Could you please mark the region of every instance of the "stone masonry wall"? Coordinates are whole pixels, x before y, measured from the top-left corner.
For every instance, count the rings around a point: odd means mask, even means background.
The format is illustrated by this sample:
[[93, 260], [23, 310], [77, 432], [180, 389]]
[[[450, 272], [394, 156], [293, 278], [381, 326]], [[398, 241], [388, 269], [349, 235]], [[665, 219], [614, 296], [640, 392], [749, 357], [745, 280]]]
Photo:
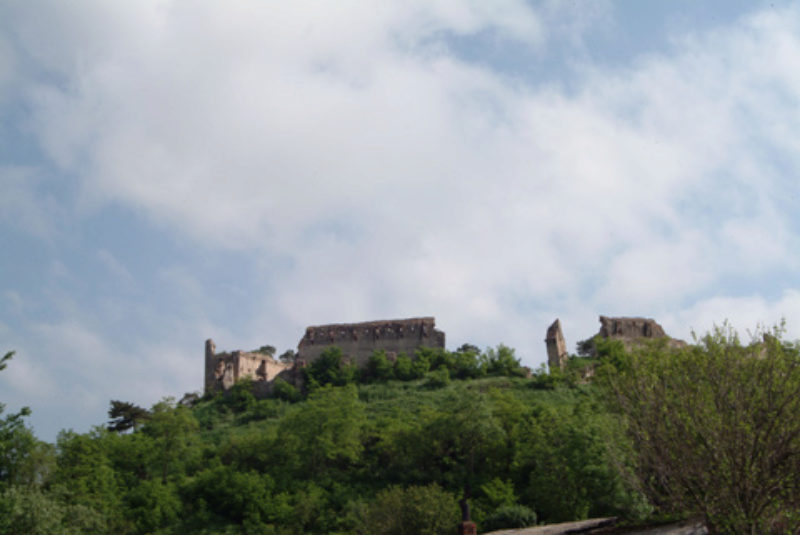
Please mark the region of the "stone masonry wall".
[[660, 324], [653, 319], [637, 317], [613, 317], [599, 316], [601, 326], [597, 336], [621, 341], [628, 349], [647, 340], [664, 339], [670, 348], [679, 348], [687, 346], [685, 342], [668, 336]]
[[237, 381], [248, 376], [255, 382], [270, 382], [281, 373], [290, 369], [293, 365], [280, 362], [265, 354], [252, 352], [237, 351], [220, 353], [216, 353], [216, 348], [213, 340], [209, 339], [206, 343], [205, 350], [205, 391], [210, 392], [229, 389]]
[[631, 317], [617, 317], [613, 318], [600, 315], [599, 319], [601, 326], [598, 335], [604, 338], [663, 338], [667, 336], [664, 330], [655, 320], [647, 318]]
[[386, 320], [347, 324], [333, 324], [308, 327], [298, 346], [297, 364], [309, 363], [317, 359], [324, 350], [332, 346], [338, 346], [346, 357], [359, 366], [364, 366], [375, 350], [385, 350], [389, 355], [403, 353], [412, 358], [417, 347], [445, 348], [445, 333], [435, 329], [435, 318], [429, 317], [397, 320]]

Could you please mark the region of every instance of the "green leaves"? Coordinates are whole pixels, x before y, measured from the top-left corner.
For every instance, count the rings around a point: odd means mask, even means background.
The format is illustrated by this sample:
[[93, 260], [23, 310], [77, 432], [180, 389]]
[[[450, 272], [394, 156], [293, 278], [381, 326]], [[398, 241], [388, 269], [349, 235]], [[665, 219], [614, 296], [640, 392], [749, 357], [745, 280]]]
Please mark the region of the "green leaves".
[[459, 507], [454, 495], [444, 490], [437, 484], [423, 486], [412, 486], [404, 488], [397, 486], [393, 486], [380, 492], [369, 508], [363, 526], [363, 532], [376, 535], [405, 535], [411, 533], [422, 535], [448, 535], [454, 532], [459, 519]]
[[125, 402], [117, 400], [111, 400], [108, 415], [110, 420], [108, 426], [109, 431], [119, 432], [123, 432], [131, 429], [136, 430], [137, 426], [142, 424], [150, 415], [149, 411], [129, 402]]
[[627, 366], [605, 370], [604, 383], [609, 403], [625, 419], [637, 456], [637, 470], [641, 483], [653, 500], [670, 505], [673, 510], [703, 513], [709, 524], [721, 533], [770, 533], [773, 525], [800, 527], [797, 518], [789, 526], [786, 519], [800, 501], [800, 404], [800, 359], [797, 345], [781, 342], [779, 328], [744, 346], [734, 331], [726, 325], [702, 337], [697, 345], [673, 351], [662, 345], [643, 347], [629, 355]]

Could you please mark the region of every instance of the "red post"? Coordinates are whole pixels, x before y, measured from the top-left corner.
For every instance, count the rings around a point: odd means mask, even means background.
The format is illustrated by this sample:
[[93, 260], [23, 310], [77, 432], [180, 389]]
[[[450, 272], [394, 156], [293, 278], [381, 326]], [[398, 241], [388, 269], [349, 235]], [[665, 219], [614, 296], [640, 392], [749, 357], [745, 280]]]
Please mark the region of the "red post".
[[470, 521], [464, 521], [459, 524], [458, 529], [458, 535], [477, 535], [477, 528], [475, 523]]

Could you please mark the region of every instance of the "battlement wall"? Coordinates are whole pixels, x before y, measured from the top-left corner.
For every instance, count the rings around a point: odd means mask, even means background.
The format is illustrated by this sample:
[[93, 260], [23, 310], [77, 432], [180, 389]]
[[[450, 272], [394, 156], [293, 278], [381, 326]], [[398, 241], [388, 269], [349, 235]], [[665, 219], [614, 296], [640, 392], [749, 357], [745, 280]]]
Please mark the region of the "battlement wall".
[[308, 327], [298, 346], [297, 361], [307, 363], [316, 360], [324, 350], [332, 346], [339, 347], [347, 358], [359, 366], [364, 366], [375, 350], [384, 350], [390, 355], [404, 353], [412, 358], [416, 349], [420, 347], [445, 348], [445, 334], [435, 328], [435, 317], [422, 317], [396, 320], [386, 320], [344, 324], [333, 324]]

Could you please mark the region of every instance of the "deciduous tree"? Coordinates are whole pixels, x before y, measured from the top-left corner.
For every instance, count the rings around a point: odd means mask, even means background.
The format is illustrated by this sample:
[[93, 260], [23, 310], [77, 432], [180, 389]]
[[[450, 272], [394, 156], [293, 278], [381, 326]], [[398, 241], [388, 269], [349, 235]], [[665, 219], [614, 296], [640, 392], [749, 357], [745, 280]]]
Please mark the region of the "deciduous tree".
[[714, 329], [695, 345], [676, 351], [663, 344], [636, 349], [625, 362], [619, 359], [616, 366], [606, 366], [603, 375], [609, 402], [626, 421], [628, 434], [638, 455], [637, 470], [642, 486], [654, 502], [670, 509], [704, 514], [711, 533], [795, 533], [800, 527], [800, 420], [800, 351], [798, 344], [781, 341], [781, 328], [766, 334], [759, 340], [743, 345], [731, 327]]

